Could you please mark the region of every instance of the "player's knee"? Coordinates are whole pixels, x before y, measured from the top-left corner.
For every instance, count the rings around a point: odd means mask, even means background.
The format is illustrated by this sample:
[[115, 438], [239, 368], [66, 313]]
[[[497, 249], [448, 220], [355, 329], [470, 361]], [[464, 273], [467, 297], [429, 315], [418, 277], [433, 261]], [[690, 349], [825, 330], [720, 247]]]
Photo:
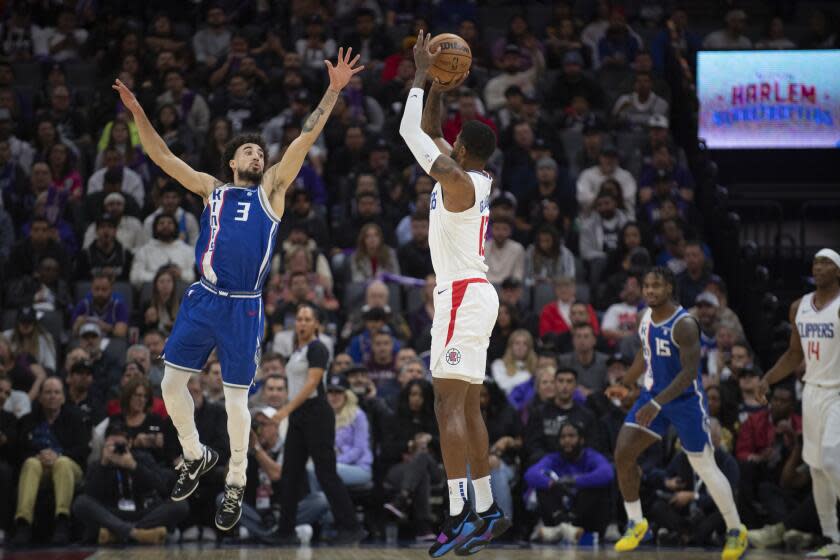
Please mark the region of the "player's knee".
[[822, 465], [826, 475], [833, 480], [840, 480], [840, 447], [824, 445], [821, 449]]
[[167, 365], [165, 365], [164, 375], [161, 381], [161, 392], [165, 401], [171, 398], [176, 398], [186, 386], [190, 377], [190, 373]]

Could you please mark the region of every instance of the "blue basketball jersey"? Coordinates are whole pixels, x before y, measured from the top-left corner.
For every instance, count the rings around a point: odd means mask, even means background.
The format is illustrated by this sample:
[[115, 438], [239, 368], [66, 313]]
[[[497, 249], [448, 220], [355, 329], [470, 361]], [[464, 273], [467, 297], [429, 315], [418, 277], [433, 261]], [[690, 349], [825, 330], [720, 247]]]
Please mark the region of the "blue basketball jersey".
[[[644, 380], [644, 386], [646, 390], [655, 395], [664, 390], [678, 375], [682, 369], [679, 346], [673, 339], [673, 329], [679, 321], [687, 319], [693, 320], [687, 311], [679, 306], [672, 316], [660, 323], [653, 322], [651, 309], [647, 308], [644, 312], [639, 327], [639, 333], [642, 345], [646, 368]], [[685, 395], [697, 393], [703, 385], [699, 370], [696, 381], [685, 390]]]
[[261, 186], [241, 187], [226, 184], [218, 187], [211, 194], [200, 218], [200, 233], [195, 249], [196, 263], [201, 275], [217, 287], [224, 290], [243, 292], [260, 292], [267, 278], [280, 220], [274, 213]]

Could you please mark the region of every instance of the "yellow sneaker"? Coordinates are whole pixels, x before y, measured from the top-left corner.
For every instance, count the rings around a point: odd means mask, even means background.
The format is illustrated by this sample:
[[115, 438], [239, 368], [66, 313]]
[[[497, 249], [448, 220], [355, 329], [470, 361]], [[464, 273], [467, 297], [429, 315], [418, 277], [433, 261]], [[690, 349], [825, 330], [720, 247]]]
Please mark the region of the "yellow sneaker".
[[742, 524], [739, 528], [728, 531], [724, 548], [721, 557], [722, 560], [738, 560], [744, 553], [748, 546], [748, 531], [745, 525]]
[[616, 542], [614, 548], [618, 552], [625, 552], [634, 550], [641, 543], [648, 531], [648, 521], [643, 518], [639, 523], [629, 522], [625, 532], [621, 539]]

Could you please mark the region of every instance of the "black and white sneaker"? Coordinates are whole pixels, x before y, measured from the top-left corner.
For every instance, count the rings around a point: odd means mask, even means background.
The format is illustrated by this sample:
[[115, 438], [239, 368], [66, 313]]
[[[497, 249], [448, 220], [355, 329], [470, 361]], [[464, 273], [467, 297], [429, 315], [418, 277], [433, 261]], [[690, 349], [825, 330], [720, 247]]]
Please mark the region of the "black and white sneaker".
[[238, 522], [241, 516], [245, 487], [230, 486], [226, 484], [224, 488], [224, 497], [218, 508], [215, 518], [215, 524], [218, 529], [222, 531], [228, 531], [234, 527]]
[[184, 460], [179, 469], [179, 475], [171, 494], [172, 501], [182, 501], [190, 497], [194, 492], [198, 486], [200, 477], [212, 469], [218, 461], [219, 457], [218, 453], [212, 449], [205, 446], [201, 458], [194, 460]]

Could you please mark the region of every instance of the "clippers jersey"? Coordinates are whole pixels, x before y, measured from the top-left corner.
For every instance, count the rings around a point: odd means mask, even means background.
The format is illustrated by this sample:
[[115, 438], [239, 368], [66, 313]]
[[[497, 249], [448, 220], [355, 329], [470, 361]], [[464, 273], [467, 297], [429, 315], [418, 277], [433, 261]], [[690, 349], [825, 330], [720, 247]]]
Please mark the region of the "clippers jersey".
[[[673, 330], [678, 322], [687, 318], [694, 320], [684, 308], [679, 305], [673, 315], [661, 323], [654, 323], [652, 319], [652, 312], [649, 307], [644, 311], [639, 327], [639, 335], [641, 339], [646, 368], [644, 376], [644, 388], [655, 396], [666, 388], [678, 375], [682, 369], [679, 347], [673, 338]], [[695, 382], [687, 388], [683, 396], [695, 393], [700, 394], [702, 383], [701, 376], [698, 370]]]
[[819, 311], [813, 305], [814, 292], [804, 295], [801, 300], [795, 317], [796, 325], [800, 338], [806, 366], [804, 378], [804, 382], [818, 385], [822, 387], [833, 387], [840, 386], [840, 345], [837, 340], [840, 335], [840, 295]]
[[484, 261], [484, 244], [489, 222], [489, 198], [493, 180], [485, 171], [469, 171], [468, 174], [472, 181], [475, 194], [474, 206], [460, 213], [448, 212], [444, 206], [444, 193], [440, 183], [436, 183], [431, 194], [430, 213], [429, 244], [433, 266], [439, 284], [464, 278], [484, 278], [488, 268]]
[[213, 190], [200, 218], [200, 233], [195, 248], [196, 264], [202, 276], [219, 289], [242, 292], [260, 292], [267, 278], [280, 220], [276, 217], [263, 190], [259, 185], [251, 187], [238, 187], [226, 183]]

